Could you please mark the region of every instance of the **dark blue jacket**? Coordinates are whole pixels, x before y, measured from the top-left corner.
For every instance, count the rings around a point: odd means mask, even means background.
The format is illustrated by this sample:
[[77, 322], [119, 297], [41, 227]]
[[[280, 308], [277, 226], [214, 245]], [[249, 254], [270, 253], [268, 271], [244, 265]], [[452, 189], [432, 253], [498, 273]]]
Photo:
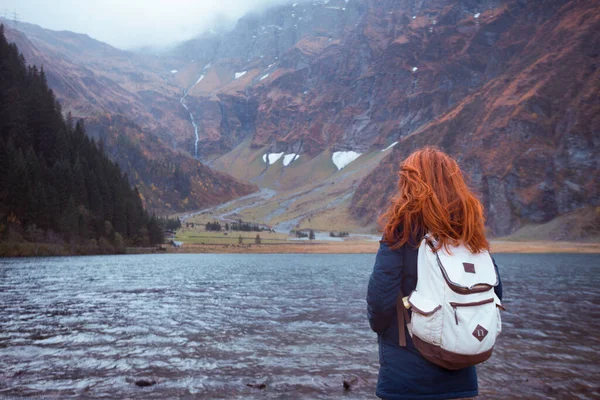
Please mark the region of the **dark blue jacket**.
[[[417, 276], [417, 261], [418, 249], [408, 245], [394, 251], [382, 242], [377, 254], [373, 272], [369, 281], [367, 298], [368, 308], [368, 316], [371, 328], [378, 334], [379, 355], [380, 367], [376, 395], [382, 398], [391, 400], [402, 399], [452, 399], [478, 396], [476, 367], [471, 367], [459, 370], [450, 370], [442, 368], [424, 359], [415, 348], [409, 335], [406, 330], [407, 347], [400, 347], [398, 325], [396, 313], [396, 303], [400, 288], [404, 296], [408, 295], [416, 288]], [[498, 297], [502, 299], [502, 287], [500, 282], [495, 291]]]

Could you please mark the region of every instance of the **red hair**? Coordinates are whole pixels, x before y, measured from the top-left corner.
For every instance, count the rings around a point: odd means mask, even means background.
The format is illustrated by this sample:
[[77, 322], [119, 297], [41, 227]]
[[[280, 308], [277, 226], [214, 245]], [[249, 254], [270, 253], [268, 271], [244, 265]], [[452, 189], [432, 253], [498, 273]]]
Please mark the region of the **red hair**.
[[485, 237], [484, 226], [483, 206], [467, 186], [457, 162], [444, 152], [432, 147], [426, 147], [411, 154], [400, 166], [398, 186], [398, 193], [392, 200], [392, 204], [380, 218], [379, 222], [383, 227], [383, 240], [394, 250], [408, 243], [419, 244], [414, 242], [427, 232], [437, 240], [437, 250], [444, 246], [464, 244], [473, 254], [489, 248], [489, 243]]

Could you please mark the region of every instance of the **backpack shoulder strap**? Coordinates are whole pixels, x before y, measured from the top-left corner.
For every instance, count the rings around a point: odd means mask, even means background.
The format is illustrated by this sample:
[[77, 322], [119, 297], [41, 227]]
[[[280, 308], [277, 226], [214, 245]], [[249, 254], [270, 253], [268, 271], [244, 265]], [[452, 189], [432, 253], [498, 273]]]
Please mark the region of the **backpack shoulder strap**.
[[[407, 323], [410, 323], [410, 317], [408, 311], [404, 305], [402, 287], [400, 288], [397, 299], [396, 306], [396, 310], [398, 322], [399, 336], [399, 345], [402, 347], [406, 347], [406, 336], [405, 327]], [[405, 268], [406, 262], [406, 246], [402, 247], [403, 255], [403, 268]]]

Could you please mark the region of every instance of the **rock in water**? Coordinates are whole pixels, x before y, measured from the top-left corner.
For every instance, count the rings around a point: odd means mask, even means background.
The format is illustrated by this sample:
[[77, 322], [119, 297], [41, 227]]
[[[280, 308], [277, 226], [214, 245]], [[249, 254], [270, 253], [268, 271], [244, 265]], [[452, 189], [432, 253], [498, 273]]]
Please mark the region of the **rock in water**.
[[358, 380], [358, 378], [356, 377], [352, 377], [352, 378], [345, 380], [343, 380], [343, 384], [344, 390], [351, 390], [353, 384], [354, 385]]
[[265, 383], [261, 383], [259, 384], [247, 384], [246, 386], [253, 388], [259, 389], [261, 390], [266, 389], [266, 385]]
[[152, 386], [156, 384], [156, 381], [152, 380], [140, 379], [135, 382], [135, 386], [136, 385], [139, 387], [145, 387]]

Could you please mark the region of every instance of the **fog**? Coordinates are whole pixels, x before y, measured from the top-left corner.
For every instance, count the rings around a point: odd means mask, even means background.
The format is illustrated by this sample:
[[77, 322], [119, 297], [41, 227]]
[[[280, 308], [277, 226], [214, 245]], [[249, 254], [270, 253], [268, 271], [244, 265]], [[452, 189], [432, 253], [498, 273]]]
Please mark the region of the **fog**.
[[79, 33], [85, 33], [94, 38], [122, 49], [129, 49], [146, 46], [165, 46], [191, 38], [208, 29], [233, 25], [241, 16], [250, 11], [257, 11], [273, 5], [293, 2], [291, 0], [109, 0], [0, 0], [0, 15], [12, 19], [15, 12], [19, 20], [39, 25], [45, 28], [55, 30], [67, 30]]

